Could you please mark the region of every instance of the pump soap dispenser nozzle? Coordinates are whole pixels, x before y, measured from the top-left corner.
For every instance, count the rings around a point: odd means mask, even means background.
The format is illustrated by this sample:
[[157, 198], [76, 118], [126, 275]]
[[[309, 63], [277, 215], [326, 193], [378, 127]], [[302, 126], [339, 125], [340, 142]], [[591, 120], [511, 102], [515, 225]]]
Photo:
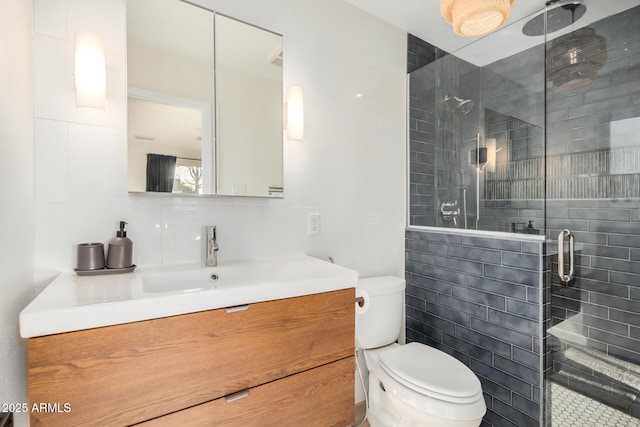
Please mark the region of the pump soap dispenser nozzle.
[[133, 267], [132, 256], [132, 249], [133, 243], [130, 239], [126, 237], [127, 233], [125, 230], [126, 221], [120, 221], [119, 229], [116, 233], [116, 237], [112, 238], [109, 244], [107, 259], [107, 268], [112, 269], [118, 269]]

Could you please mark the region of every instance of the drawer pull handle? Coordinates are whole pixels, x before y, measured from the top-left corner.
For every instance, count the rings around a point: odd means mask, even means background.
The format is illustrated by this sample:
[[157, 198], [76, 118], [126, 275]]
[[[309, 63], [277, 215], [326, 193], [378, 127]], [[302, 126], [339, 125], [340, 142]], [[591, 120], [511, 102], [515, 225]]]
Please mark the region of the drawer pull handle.
[[248, 397], [250, 393], [250, 389], [245, 390], [230, 394], [224, 397], [227, 403], [231, 403], [238, 400]]
[[237, 312], [244, 311], [249, 309], [249, 304], [244, 304], [246, 305], [241, 305], [229, 307], [226, 307], [225, 310], [228, 313], [232, 313]]

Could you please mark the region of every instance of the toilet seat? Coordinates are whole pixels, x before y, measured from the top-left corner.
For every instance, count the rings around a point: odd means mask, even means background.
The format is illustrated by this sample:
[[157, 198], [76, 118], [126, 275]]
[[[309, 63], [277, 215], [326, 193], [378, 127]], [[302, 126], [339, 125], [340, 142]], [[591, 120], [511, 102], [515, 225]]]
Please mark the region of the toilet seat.
[[413, 342], [402, 346], [395, 347], [379, 354], [380, 367], [386, 374], [404, 386], [418, 393], [451, 403], [466, 404], [475, 402], [482, 398], [482, 391], [480, 382], [473, 372], [465, 365], [453, 357], [437, 349]]

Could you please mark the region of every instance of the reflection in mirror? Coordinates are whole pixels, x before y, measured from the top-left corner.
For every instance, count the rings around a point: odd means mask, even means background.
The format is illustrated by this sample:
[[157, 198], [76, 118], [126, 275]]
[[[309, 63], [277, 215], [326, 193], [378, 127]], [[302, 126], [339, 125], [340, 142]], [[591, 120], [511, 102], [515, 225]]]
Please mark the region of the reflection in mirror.
[[[138, 89], [130, 88], [128, 102], [128, 148], [129, 192], [157, 192], [207, 194], [212, 193], [212, 186], [210, 154], [211, 117], [210, 104], [196, 101], [181, 99]], [[169, 162], [168, 167], [159, 167], [164, 161]]]
[[220, 15], [216, 15], [215, 27], [216, 35], [216, 100], [218, 112], [218, 151], [220, 159], [218, 173], [218, 193], [222, 195], [235, 195], [283, 197], [283, 137], [282, 42], [281, 36]]
[[[129, 192], [162, 192], [264, 197], [283, 197], [283, 129], [282, 36], [223, 16], [179, 0], [127, 0], [127, 74], [129, 98], [128, 127]], [[169, 164], [159, 168], [159, 159]]]
[[[215, 194], [215, 151], [213, 147], [214, 63], [213, 52], [214, 46], [213, 13], [177, 0], [127, 0], [127, 77], [129, 89], [128, 110], [128, 158], [129, 192], [161, 192]], [[160, 158], [169, 163], [166, 167], [159, 167]]]

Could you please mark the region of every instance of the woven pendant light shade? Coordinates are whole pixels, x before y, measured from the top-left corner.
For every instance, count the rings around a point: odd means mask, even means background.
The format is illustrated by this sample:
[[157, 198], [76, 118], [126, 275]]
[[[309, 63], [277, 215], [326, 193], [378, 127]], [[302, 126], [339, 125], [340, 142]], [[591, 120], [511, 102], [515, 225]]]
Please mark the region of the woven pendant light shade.
[[598, 78], [598, 72], [606, 63], [608, 58], [607, 51], [607, 45], [605, 37], [596, 34], [595, 30], [590, 27], [585, 27], [554, 39], [547, 53], [548, 63], [547, 67], [549, 79], [554, 83], [554, 87], [558, 89], [575, 89], [589, 84]]
[[442, 16], [447, 23], [452, 24], [455, 33], [462, 36], [471, 37], [483, 35], [495, 30], [507, 20], [509, 16], [511, 6], [516, 0], [441, 0], [441, 12]]

